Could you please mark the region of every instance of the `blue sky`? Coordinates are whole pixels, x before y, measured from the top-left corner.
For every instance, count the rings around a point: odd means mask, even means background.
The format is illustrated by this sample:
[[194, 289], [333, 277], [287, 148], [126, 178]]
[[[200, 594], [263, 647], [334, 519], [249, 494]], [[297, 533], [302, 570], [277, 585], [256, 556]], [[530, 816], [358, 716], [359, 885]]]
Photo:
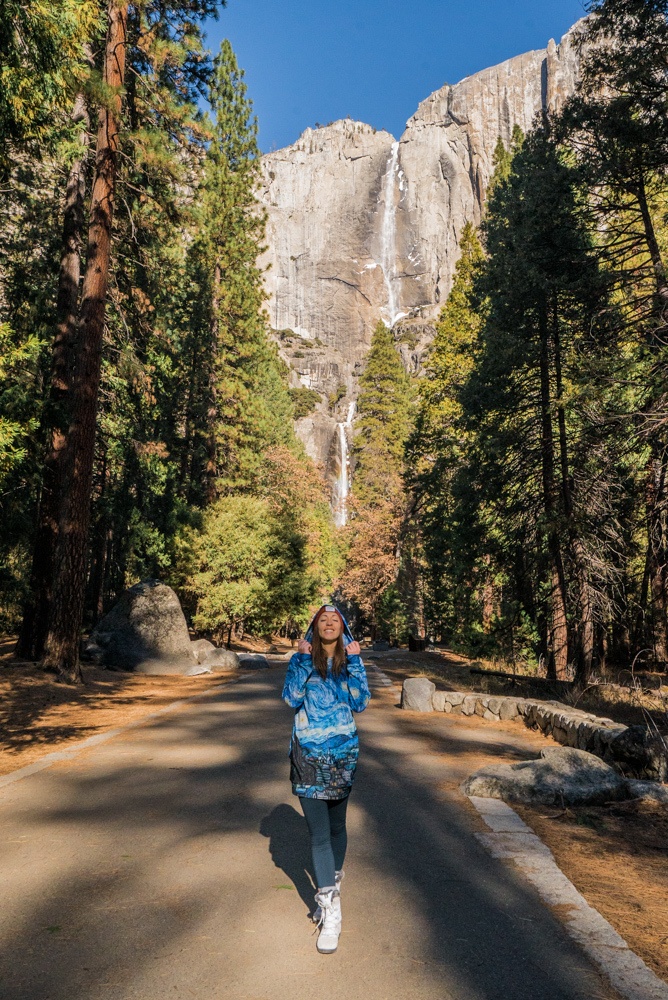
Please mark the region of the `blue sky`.
[[399, 135], [420, 101], [446, 82], [453, 83], [472, 73], [530, 49], [543, 48], [551, 36], [558, 40], [584, 12], [581, 0], [408, 0], [229, 0], [218, 21], [208, 23], [207, 44], [215, 51], [224, 37], [229, 37], [242, 67], [260, 124], [260, 144], [263, 152], [293, 143], [306, 127], [348, 116]]

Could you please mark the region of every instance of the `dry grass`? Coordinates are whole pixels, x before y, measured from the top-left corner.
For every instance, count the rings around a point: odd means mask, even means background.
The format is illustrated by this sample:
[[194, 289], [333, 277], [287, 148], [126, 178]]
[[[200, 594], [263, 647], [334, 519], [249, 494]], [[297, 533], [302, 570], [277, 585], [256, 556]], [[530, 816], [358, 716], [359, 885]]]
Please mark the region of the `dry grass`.
[[633, 801], [597, 807], [586, 806], [569, 808], [564, 812], [543, 808], [515, 807], [517, 811], [549, 847], [562, 870], [584, 896], [615, 928], [631, 947], [659, 976], [668, 981], [668, 807], [653, 802]]
[[31, 763], [48, 753], [102, 732], [142, 718], [175, 701], [195, 695], [224, 681], [221, 676], [203, 675], [192, 677], [174, 676], [150, 677], [109, 671], [90, 666], [83, 666], [85, 684], [80, 686], [63, 685], [36, 665], [12, 659], [13, 640], [5, 640], [0, 646], [0, 774], [5, 774]]

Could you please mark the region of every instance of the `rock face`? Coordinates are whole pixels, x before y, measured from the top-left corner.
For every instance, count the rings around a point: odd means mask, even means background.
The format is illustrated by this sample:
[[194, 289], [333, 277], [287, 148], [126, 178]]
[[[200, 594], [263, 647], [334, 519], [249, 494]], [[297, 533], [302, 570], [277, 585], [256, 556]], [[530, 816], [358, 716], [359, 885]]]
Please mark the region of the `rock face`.
[[[343, 422], [357, 394], [356, 384], [375, 324], [381, 318], [394, 327], [398, 342], [403, 336], [398, 321], [406, 319], [413, 328], [401, 352], [407, 367], [419, 370], [422, 351], [433, 335], [431, 324], [450, 290], [461, 231], [467, 221], [479, 223], [492, 167], [493, 153], [499, 136], [508, 144], [515, 124], [527, 132], [541, 108], [556, 109], [574, 89], [578, 66], [572, 29], [557, 46], [552, 40], [546, 49], [522, 55], [436, 91], [419, 105], [398, 142], [388, 133], [346, 118], [319, 129], [307, 129], [295, 144], [264, 156], [262, 200], [268, 214], [267, 248], [260, 265], [271, 266], [266, 273], [269, 316], [283, 356], [292, 367], [294, 383], [316, 389], [323, 399], [312, 416], [301, 420], [297, 429], [311, 455], [335, 477], [337, 423]], [[337, 405], [329, 406], [330, 393], [341, 396]]]
[[541, 759], [509, 765], [501, 764], [488, 766], [471, 775], [461, 786], [467, 795], [505, 799], [506, 801], [529, 804], [560, 805], [602, 804], [606, 802], [629, 798], [631, 794], [627, 781], [597, 757], [584, 751], [568, 748], [550, 748], [542, 750]]
[[193, 651], [187, 625], [178, 597], [170, 587], [155, 580], [149, 580], [137, 584], [125, 591], [114, 607], [99, 623], [89, 639], [88, 654], [99, 664], [113, 668], [147, 674], [183, 674], [198, 663]]

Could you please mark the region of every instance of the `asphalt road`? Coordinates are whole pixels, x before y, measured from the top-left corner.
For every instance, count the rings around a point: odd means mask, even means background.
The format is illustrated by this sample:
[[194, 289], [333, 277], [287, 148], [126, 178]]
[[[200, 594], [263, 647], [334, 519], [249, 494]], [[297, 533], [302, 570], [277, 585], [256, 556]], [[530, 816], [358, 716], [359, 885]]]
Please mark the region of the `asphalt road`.
[[615, 997], [521, 875], [488, 855], [475, 838], [476, 817], [455, 793], [439, 790], [450, 766], [423, 735], [406, 726], [390, 692], [376, 688], [372, 705], [359, 720], [363, 755], [349, 811], [349, 850], [343, 896], [343, 931], [336, 955], [319, 956], [308, 915], [313, 895], [306, 827], [288, 782], [287, 752], [292, 712], [279, 700], [284, 667], [256, 673], [214, 694], [0, 790], [0, 1000], [367, 1000], [566, 1000]]

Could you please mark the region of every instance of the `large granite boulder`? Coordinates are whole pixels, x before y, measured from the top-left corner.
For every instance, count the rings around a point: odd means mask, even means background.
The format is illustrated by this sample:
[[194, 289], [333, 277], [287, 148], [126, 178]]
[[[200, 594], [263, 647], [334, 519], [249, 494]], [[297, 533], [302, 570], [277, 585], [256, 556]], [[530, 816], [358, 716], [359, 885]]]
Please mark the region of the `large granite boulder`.
[[433, 697], [436, 690], [435, 684], [425, 677], [408, 678], [403, 682], [401, 704], [402, 709], [412, 710], [422, 712], [429, 712], [433, 711]]
[[193, 650], [186, 621], [177, 595], [170, 587], [155, 580], [147, 580], [137, 584], [125, 591], [114, 607], [98, 624], [87, 643], [85, 654], [101, 666], [147, 674], [184, 674], [198, 662]]
[[496, 764], [485, 767], [471, 775], [461, 786], [466, 795], [496, 798], [524, 804], [565, 805], [600, 804], [629, 798], [631, 794], [627, 781], [596, 756], [581, 750], [570, 748], [544, 748], [539, 759], [513, 764]]

